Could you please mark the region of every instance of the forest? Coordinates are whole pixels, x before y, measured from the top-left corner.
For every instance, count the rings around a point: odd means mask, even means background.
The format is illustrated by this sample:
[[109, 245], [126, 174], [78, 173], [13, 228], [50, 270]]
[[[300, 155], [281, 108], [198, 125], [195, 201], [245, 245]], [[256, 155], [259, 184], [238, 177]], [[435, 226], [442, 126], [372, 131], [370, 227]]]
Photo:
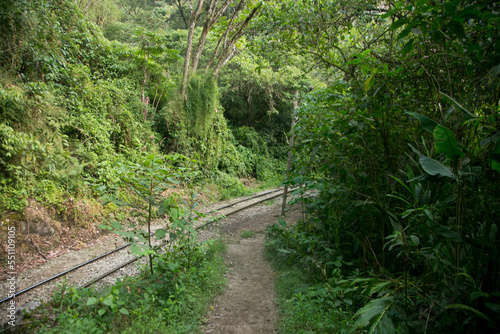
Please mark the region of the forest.
[[[126, 217], [124, 206], [138, 211], [148, 221], [163, 214], [181, 217], [180, 198], [162, 199], [161, 193], [199, 193], [214, 200], [249, 194], [248, 183], [257, 182], [263, 187], [293, 186], [294, 201], [306, 206], [304, 218], [294, 226], [281, 219], [266, 230], [267, 254], [278, 271], [304, 279], [283, 294], [281, 333], [497, 333], [500, 329], [500, 237], [498, 229], [500, 210], [500, 3], [489, 0], [344, 1], [335, 0], [5, 0], [0, 3], [0, 240], [5, 241], [7, 224], [44, 218], [46, 228], [96, 230], [103, 220], [117, 219], [109, 229], [119, 230]], [[73, 328], [96, 328], [96, 332], [120, 332], [119, 319], [130, 314], [108, 307], [94, 310], [95, 319], [86, 318], [77, 312], [60, 316]], [[156, 275], [163, 270], [176, 278], [180, 275], [148, 245], [137, 251], [150, 256], [152, 277], [154, 256]], [[187, 256], [188, 266], [201, 265], [208, 274], [208, 251], [194, 246]], [[92, 296], [81, 306], [87, 310], [100, 304]], [[187, 233], [177, 237], [190, 244]], [[117, 319], [105, 318], [113, 311]], [[291, 168], [286, 170], [290, 152]]]

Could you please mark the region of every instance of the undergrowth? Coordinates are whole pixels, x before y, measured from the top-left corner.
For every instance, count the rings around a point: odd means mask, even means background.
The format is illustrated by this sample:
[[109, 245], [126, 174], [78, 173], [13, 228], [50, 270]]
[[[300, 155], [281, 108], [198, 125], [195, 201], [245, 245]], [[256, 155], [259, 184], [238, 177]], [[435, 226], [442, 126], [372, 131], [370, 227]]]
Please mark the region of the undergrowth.
[[213, 298], [222, 288], [225, 282], [224, 274], [225, 268], [221, 254], [226, 247], [220, 240], [211, 240], [203, 243], [197, 243], [187, 250], [180, 244], [172, 251], [161, 255], [155, 265], [155, 274], [151, 276], [146, 268], [138, 277], [129, 277], [118, 281], [112, 286], [100, 290], [92, 289], [77, 289], [63, 284], [50, 302], [26, 316], [27, 324], [17, 330], [20, 332], [49, 333], [192, 333], [196, 331]]
[[[279, 326], [279, 332], [284, 334], [289, 333], [348, 333], [354, 312], [350, 308], [352, 301], [340, 297], [344, 293], [340, 291], [334, 292], [329, 282], [325, 282], [315, 276], [315, 266], [313, 257], [304, 259], [293, 249], [301, 243], [300, 237], [294, 233], [295, 227], [287, 227], [285, 220], [281, 220], [276, 224], [268, 227], [266, 231], [266, 248], [265, 257], [270, 262], [273, 269], [277, 272], [275, 286], [280, 317]], [[337, 280], [341, 279], [339, 267], [344, 264], [340, 259], [337, 263], [338, 267], [332, 273], [332, 277]]]

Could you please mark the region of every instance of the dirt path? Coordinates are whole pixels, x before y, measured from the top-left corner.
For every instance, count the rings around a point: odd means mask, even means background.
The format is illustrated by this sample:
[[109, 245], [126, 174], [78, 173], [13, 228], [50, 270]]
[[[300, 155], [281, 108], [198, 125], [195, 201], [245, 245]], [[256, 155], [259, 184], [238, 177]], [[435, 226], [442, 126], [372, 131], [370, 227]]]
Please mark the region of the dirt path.
[[[277, 315], [274, 303], [274, 290], [273, 273], [267, 261], [263, 259], [264, 245], [264, 231], [267, 226], [276, 222], [281, 209], [281, 200], [277, 199], [265, 204], [260, 204], [240, 212], [225, 219], [219, 224], [228, 245], [225, 256], [229, 271], [227, 278], [227, 287], [216, 303], [202, 329], [203, 333], [274, 333]], [[40, 266], [21, 273], [18, 278], [19, 290], [48, 277], [88, 260], [96, 255], [113, 249], [124, 242], [115, 236], [109, 236], [102, 239], [96, 240], [95, 244], [79, 251], [69, 252]], [[96, 276], [98, 272], [104, 269], [108, 270], [132, 256], [127, 251], [118, 253], [106, 259], [104, 264], [97, 262], [83, 268], [78, 273], [66, 275], [67, 283], [78, 286]], [[40, 305], [39, 299], [46, 300], [56, 288], [53, 283], [34, 290], [16, 298], [16, 305], [21, 309], [30, 309]], [[127, 266], [98, 284], [113, 283], [116, 277], [135, 274], [138, 270], [137, 266]], [[200, 232], [200, 239], [214, 238], [221, 231], [211, 227]], [[240, 238], [241, 230], [248, 230], [257, 233], [253, 237], [246, 239]], [[300, 215], [299, 211], [293, 211], [288, 215], [287, 222], [296, 221]], [[207, 211], [228, 203], [215, 203], [212, 208], [207, 206]], [[0, 285], [0, 296], [5, 296], [4, 285]]]
[[[216, 304], [203, 328], [203, 333], [276, 333], [277, 312], [275, 307], [274, 276], [269, 264], [264, 258], [264, 231], [267, 226], [276, 222], [281, 209], [281, 203], [276, 202], [272, 205], [260, 206], [232, 218], [232, 222], [222, 224], [228, 243], [225, 259], [230, 271], [227, 277], [227, 286]], [[242, 229], [256, 232], [255, 236], [243, 240], [240, 236]], [[298, 219], [299, 214], [296, 210], [290, 214], [288, 220]]]

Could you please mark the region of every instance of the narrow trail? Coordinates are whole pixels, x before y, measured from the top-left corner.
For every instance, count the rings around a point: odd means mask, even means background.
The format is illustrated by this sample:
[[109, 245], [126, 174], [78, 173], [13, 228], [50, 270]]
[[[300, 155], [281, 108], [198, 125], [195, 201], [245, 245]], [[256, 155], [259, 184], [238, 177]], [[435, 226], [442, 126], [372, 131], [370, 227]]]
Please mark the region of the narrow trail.
[[[236, 213], [223, 219], [220, 223], [201, 230], [198, 239], [217, 238], [221, 232], [228, 246], [225, 255], [226, 263], [229, 269], [227, 276], [227, 285], [221, 296], [219, 296], [201, 329], [202, 333], [275, 333], [278, 315], [275, 305], [274, 282], [274, 274], [269, 264], [264, 258], [264, 240], [266, 227], [276, 222], [281, 211], [282, 199], [278, 198], [257, 205]], [[20, 287], [24, 288], [45, 278], [87, 260], [92, 257], [115, 248], [123, 241], [114, 236], [108, 236], [91, 246], [79, 251], [71, 252], [21, 274], [19, 278]], [[34, 308], [40, 304], [39, 299], [47, 300], [57, 287], [54, 283], [29, 292], [16, 298], [18, 305], [28, 309]], [[67, 275], [67, 279], [70, 285], [80, 286], [83, 279], [97, 271], [93, 264], [86, 267], [83, 272]], [[133, 275], [139, 270], [137, 266], [127, 266], [97, 284], [101, 285], [112, 283], [118, 276]], [[103, 267], [110, 268], [117, 264], [124, 262], [124, 257], [131, 256], [127, 251], [122, 254], [110, 256]], [[292, 210], [287, 216], [287, 223], [297, 222], [301, 215], [301, 210]], [[253, 237], [245, 239], [240, 237], [242, 229], [255, 232]], [[215, 203], [214, 207], [220, 207], [221, 203]], [[4, 287], [0, 285], [0, 293]]]
[[[222, 295], [218, 298], [203, 327], [203, 333], [276, 333], [276, 328], [278, 317], [278, 313], [275, 306], [274, 274], [269, 264], [264, 258], [264, 231], [267, 226], [276, 222], [281, 208], [281, 201], [277, 201], [271, 205], [262, 205], [232, 218], [232, 222], [224, 224], [222, 228], [228, 243], [225, 259], [229, 270], [227, 277], [227, 285]], [[243, 239], [239, 236], [242, 230], [248, 230], [257, 233], [254, 237]], [[287, 221], [296, 221], [301, 214], [297, 211], [292, 211], [287, 217]]]

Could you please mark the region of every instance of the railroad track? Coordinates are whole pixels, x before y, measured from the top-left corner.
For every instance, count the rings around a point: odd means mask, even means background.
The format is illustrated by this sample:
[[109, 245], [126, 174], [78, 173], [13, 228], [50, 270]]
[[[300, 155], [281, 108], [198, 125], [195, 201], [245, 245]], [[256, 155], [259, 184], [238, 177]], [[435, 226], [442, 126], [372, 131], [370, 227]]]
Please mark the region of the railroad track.
[[[204, 213], [207, 216], [216, 213], [222, 213], [224, 210], [229, 211], [222, 214], [226, 217], [261, 203], [283, 195], [283, 189], [275, 189], [263, 193], [240, 200]], [[125, 250], [132, 245], [128, 243], [91, 259], [69, 269], [68, 269], [30, 286], [18, 292], [12, 296], [6, 297], [0, 300], [0, 304], [2, 304], [53, 281], [90, 264], [104, 259], [115, 253]], [[78, 288], [88, 287], [97, 282], [119, 270], [139, 260], [142, 257], [135, 257], [113, 268], [85, 283]], [[199, 230], [215, 222], [214, 220], [210, 221], [201, 224], [194, 229]], [[245, 202], [250, 202], [250, 204], [245, 204]]]

